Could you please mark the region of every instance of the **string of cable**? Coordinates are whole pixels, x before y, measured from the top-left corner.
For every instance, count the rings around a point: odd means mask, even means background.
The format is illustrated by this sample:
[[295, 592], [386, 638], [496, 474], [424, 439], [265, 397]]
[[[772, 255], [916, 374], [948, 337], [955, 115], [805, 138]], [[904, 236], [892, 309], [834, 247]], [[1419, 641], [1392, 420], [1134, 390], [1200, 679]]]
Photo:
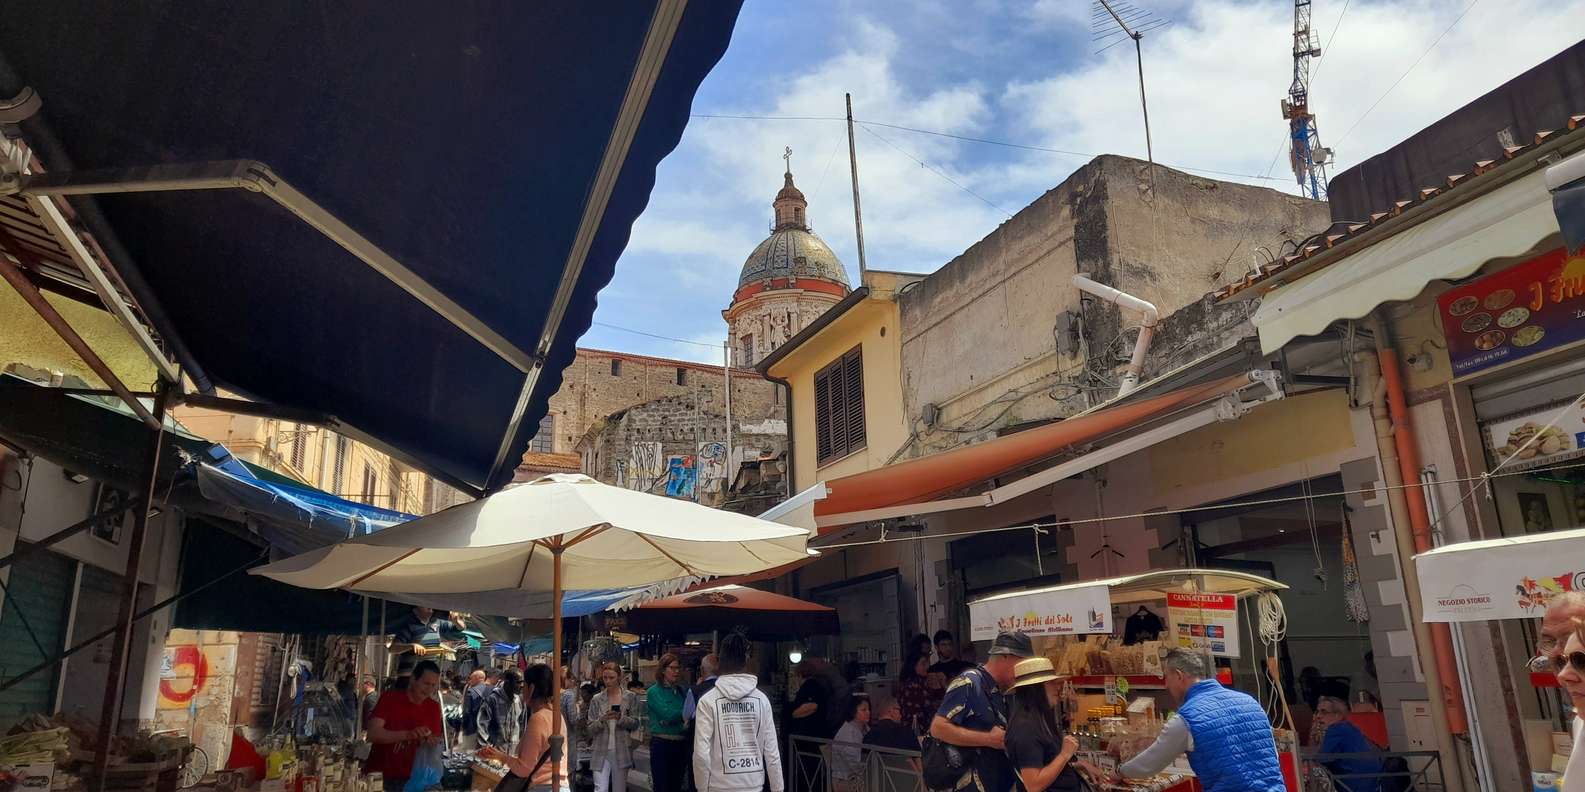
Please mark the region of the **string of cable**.
[[[1086, 518], [1071, 518], [1059, 522], [1033, 523], [960, 531], [925, 534], [841, 543], [821, 544], [814, 546], [820, 550], [838, 549], [891, 542], [949, 538], [1015, 531], [1068, 527], [1112, 521], [1197, 513], [1201, 512], [1292, 503], [1312, 498], [1317, 500], [1345, 497], [1349, 495], [1375, 495], [1382, 492], [1424, 487], [1417, 481], [1398, 485], [1383, 485], [1315, 494], [1244, 500], [1215, 504]], [[1449, 485], [1472, 482], [1476, 483], [1462, 499], [1442, 515], [1439, 520], [1448, 516], [1490, 479], [1494, 479], [1561, 471], [1585, 469], [1585, 461], [1532, 468], [1521, 471], [1495, 472], [1443, 480], [1437, 483]], [[1523, 450], [1524, 446], [1514, 452], [1514, 457]], [[1584, 393], [1578, 401], [1585, 401]]]
[[1347, 130], [1333, 146], [1340, 146], [1348, 137], [1395, 88], [1433, 51], [1453, 28], [1478, 4], [1479, 0], [1472, 0], [1415, 60], [1367, 109]]
[[[867, 128], [871, 127], [897, 130], [979, 144], [1062, 155], [1086, 159], [1092, 159], [1101, 155], [1097, 153], [1080, 151], [964, 135], [885, 122], [855, 119], [855, 125]], [[740, 114], [699, 113], [691, 114], [691, 118], [766, 121], [799, 121], [846, 122], [846, 118], [841, 116], [783, 116]], [[1159, 163], [1163, 166], [1181, 170], [1245, 179], [1268, 180], [1276, 178], [1268, 175], [1251, 174], [1177, 164]]]

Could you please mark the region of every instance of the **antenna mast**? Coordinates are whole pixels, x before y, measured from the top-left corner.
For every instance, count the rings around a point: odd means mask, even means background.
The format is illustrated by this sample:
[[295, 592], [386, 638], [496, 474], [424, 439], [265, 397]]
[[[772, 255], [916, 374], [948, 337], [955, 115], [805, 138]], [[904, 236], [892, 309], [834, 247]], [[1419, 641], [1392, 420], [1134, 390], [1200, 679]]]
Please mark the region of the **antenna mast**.
[[[1142, 59], [1142, 40], [1144, 32], [1169, 24], [1164, 20], [1156, 18], [1149, 12], [1121, 0], [1096, 0], [1096, 7], [1092, 15], [1092, 40], [1097, 42], [1104, 41], [1120, 34], [1133, 41], [1136, 51], [1136, 59], [1152, 197], [1155, 193], [1155, 173]], [[1098, 54], [1124, 39], [1117, 39], [1101, 47]]]
[[1332, 149], [1321, 147], [1315, 117], [1308, 109], [1308, 97], [1310, 78], [1310, 59], [1321, 54], [1318, 39], [1311, 27], [1311, 0], [1295, 0], [1293, 43], [1293, 79], [1286, 99], [1282, 103], [1283, 117], [1289, 121], [1290, 143], [1290, 165], [1302, 194], [1317, 200], [1325, 198], [1326, 180], [1326, 168], [1332, 161]]

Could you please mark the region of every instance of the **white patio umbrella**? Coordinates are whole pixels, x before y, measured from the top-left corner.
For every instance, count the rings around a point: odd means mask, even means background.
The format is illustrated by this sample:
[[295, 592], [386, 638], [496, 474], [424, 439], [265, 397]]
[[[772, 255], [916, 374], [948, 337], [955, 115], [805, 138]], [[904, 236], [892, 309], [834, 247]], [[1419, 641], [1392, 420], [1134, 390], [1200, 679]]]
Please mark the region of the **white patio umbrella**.
[[[252, 573], [304, 588], [423, 594], [446, 594], [510, 590], [550, 591], [553, 615], [553, 701], [560, 699], [562, 591], [641, 585], [688, 576], [723, 576], [747, 574], [807, 559], [808, 530], [607, 485], [582, 475], [557, 474], [509, 487], [489, 497], [390, 528], [253, 569]], [[560, 738], [560, 707], [553, 706], [554, 733]]]

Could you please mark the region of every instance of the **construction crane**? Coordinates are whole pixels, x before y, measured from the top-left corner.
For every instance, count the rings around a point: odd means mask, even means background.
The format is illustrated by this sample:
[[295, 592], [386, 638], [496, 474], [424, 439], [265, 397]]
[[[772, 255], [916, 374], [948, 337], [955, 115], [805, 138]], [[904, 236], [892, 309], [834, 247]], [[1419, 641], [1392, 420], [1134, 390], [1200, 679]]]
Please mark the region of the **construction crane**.
[[1326, 168], [1332, 161], [1332, 150], [1321, 147], [1315, 117], [1309, 110], [1308, 103], [1311, 58], [1321, 55], [1318, 39], [1311, 28], [1311, 0], [1294, 0], [1293, 77], [1287, 99], [1282, 101], [1282, 111], [1289, 124], [1290, 144], [1290, 165], [1302, 194], [1317, 200], [1325, 198], [1326, 180]]

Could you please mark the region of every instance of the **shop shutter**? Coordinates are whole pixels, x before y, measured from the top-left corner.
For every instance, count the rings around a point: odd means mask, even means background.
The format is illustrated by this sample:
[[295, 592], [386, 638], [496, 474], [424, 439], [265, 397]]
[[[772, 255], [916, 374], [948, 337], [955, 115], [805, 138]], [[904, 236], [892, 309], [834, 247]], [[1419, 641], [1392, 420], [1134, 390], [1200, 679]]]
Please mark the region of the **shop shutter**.
[[[23, 618], [51, 658], [62, 650], [67, 610], [74, 578], [72, 561], [48, 550], [38, 550], [12, 564], [7, 585], [8, 593], [0, 610], [0, 679], [7, 679], [38, 664], [44, 660], [23, 622]], [[49, 713], [53, 710], [56, 674], [46, 670], [0, 693], [0, 728], [7, 727], [29, 713]]]

